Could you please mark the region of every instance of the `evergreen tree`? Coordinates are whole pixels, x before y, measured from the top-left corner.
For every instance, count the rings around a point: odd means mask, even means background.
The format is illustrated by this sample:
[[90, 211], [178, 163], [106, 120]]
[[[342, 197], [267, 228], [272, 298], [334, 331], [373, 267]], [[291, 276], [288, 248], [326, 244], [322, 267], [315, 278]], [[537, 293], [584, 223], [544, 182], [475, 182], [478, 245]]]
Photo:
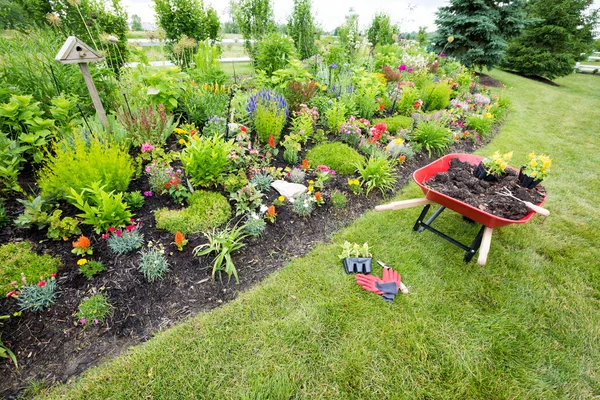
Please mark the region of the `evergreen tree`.
[[134, 31], [141, 31], [143, 30], [141, 18], [138, 15], [134, 14], [131, 18], [131, 29]]
[[[450, 0], [450, 4], [444, 7], [440, 7], [437, 13], [436, 23], [438, 27], [437, 33], [433, 40], [436, 44], [437, 49], [455, 57], [463, 64], [469, 67], [483, 68], [485, 65], [489, 70], [500, 63], [508, 46], [508, 40], [518, 35], [524, 24], [525, 16], [522, 0], [508, 0], [504, 1], [492, 0]], [[453, 43], [446, 40], [451, 36], [455, 37]]]
[[394, 25], [391, 22], [390, 16], [386, 13], [376, 13], [366, 33], [367, 34], [367, 38], [372, 47], [376, 47], [378, 45], [387, 45], [395, 43], [394, 34], [398, 34], [398, 28]]
[[315, 38], [317, 31], [311, 9], [312, 5], [310, 0], [294, 0], [294, 8], [288, 20], [288, 32], [293, 40], [298, 53], [303, 60], [308, 58], [316, 53]]
[[275, 26], [273, 18], [273, 9], [270, 0], [240, 0], [237, 7], [236, 20], [245, 41], [246, 50], [253, 56], [255, 48], [250, 41], [251, 39], [258, 41], [267, 34], [275, 30]]
[[592, 50], [594, 41], [593, 34], [594, 27], [598, 20], [598, 9], [588, 12], [591, 2], [587, 0], [532, 0], [527, 6], [528, 15], [532, 18], [532, 23], [524, 29], [522, 35], [511, 42], [507, 51], [504, 66], [510, 69], [526, 75], [535, 75], [552, 79], [572, 73], [576, 62], [582, 54]]

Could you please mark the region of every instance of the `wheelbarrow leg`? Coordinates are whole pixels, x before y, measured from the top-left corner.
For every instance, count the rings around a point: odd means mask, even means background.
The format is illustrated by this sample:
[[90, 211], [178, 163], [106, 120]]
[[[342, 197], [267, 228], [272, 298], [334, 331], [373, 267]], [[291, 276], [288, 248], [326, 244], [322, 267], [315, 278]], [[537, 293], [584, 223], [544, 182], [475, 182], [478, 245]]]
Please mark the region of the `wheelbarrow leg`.
[[422, 231], [421, 225], [423, 224], [423, 220], [427, 214], [431, 206], [430, 204], [427, 204], [423, 209], [415, 224], [413, 228], [414, 231], [419, 231], [420, 228]]
[[481, 266], [485, 265], [487, 261], [487, 257], [490, 249], [492, 235], [493, 229], [489, 227], [485, 227], [482, 238], [481, 245], [479, 251], [479, 256], [477, 262]]
[[466, 253], [464, 259], [465, 262], [470, 262], [475, 254], [479, 248], [481, 244], [483, 234], [485, 227], [483, 224], [482, 226]]

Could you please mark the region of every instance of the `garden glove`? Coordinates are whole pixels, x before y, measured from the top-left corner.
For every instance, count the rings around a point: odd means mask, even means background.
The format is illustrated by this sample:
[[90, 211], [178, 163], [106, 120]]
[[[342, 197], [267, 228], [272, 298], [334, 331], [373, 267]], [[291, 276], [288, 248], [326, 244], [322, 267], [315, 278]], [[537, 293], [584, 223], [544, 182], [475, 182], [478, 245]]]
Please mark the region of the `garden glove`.
[[379, 295], [384, 293], [376, 287], [376, 284], [380, 284], [384, 282], [378, 277], [373, 275], [357, 274], [356, 279], [357, 284], [361, 286], [364, 289]]

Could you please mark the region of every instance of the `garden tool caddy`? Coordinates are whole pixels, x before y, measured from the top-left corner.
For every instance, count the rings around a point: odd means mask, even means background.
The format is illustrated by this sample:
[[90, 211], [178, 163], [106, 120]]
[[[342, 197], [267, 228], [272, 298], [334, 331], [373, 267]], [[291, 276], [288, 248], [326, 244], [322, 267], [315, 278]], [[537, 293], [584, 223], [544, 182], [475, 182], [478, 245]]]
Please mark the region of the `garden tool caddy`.
[[[427, 230], [448, 241], [466, 252], [464, 259], [468, 263], [479, 249], [479, 255], [477, 261], [479, 265], [485, 265], [490, 247], [493, 229], [502, 227], [511, 224], [523, 224], [531, 220], [536, 213], [533, 209], [525, 216], [518, 220], [507, 219], [496, 216], [458, 200], [438, 192], [424, 185], [438, 173], [448, 171], [450, 167], [450, 161], [455, 158], [475, 166], [485, 158], [477, 155], [455, 153], [444, 156], [417, 170], [413, 174], [413, 180], [422, 190], [425, 196], [424, 198], [413, 199], [395, 202], [374, 207], [376, 211], [396, 210], [420, 206], [424, 207], [413, 228], [417, 233]], [[434, 221], [445, 209], [450, 209], [460, 214], [468, 220], [479, 223], [483, 225], [470, 245], [466, 245], [431, 226]], [[426, 220], [425, 219], [431, 207], [435, 202], [441, 206]], [[544, 211], [547, 216], [547, 210], [540, 207], [546, 200], [546, 195], [541, 202], [535, 206]], [[515, 168], [508, 166], [512, 169], [518, 172]]]

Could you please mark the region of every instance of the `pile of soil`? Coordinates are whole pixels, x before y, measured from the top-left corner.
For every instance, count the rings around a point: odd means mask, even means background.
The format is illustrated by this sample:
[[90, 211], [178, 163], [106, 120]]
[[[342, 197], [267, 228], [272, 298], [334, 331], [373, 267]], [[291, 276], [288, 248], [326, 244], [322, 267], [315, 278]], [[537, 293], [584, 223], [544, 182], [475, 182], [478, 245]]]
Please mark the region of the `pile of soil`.
[[457, 158], [453, 158], [450, 163], [449, 171], [436, 174], [433, 178], [426, 182], [426, 186], [436, 191], [480, 209], [486, 212], [505, 219], [518, 220], [526, 216], [530, 211], [521, 201], [499, 194], [502, 191], [508, 189], [512, 195], [522, 200], [538, 205], [546, 196], [546, 191], [544, 187], [539, 185], [532, 189], [527, 189], [520, 186], [517, 178], [518, 173], [511, 169], [507, 169], [505, 175], [489, 182], [474, 176], [473, 172], [476, 167], [467, 162], [462, 162]]

